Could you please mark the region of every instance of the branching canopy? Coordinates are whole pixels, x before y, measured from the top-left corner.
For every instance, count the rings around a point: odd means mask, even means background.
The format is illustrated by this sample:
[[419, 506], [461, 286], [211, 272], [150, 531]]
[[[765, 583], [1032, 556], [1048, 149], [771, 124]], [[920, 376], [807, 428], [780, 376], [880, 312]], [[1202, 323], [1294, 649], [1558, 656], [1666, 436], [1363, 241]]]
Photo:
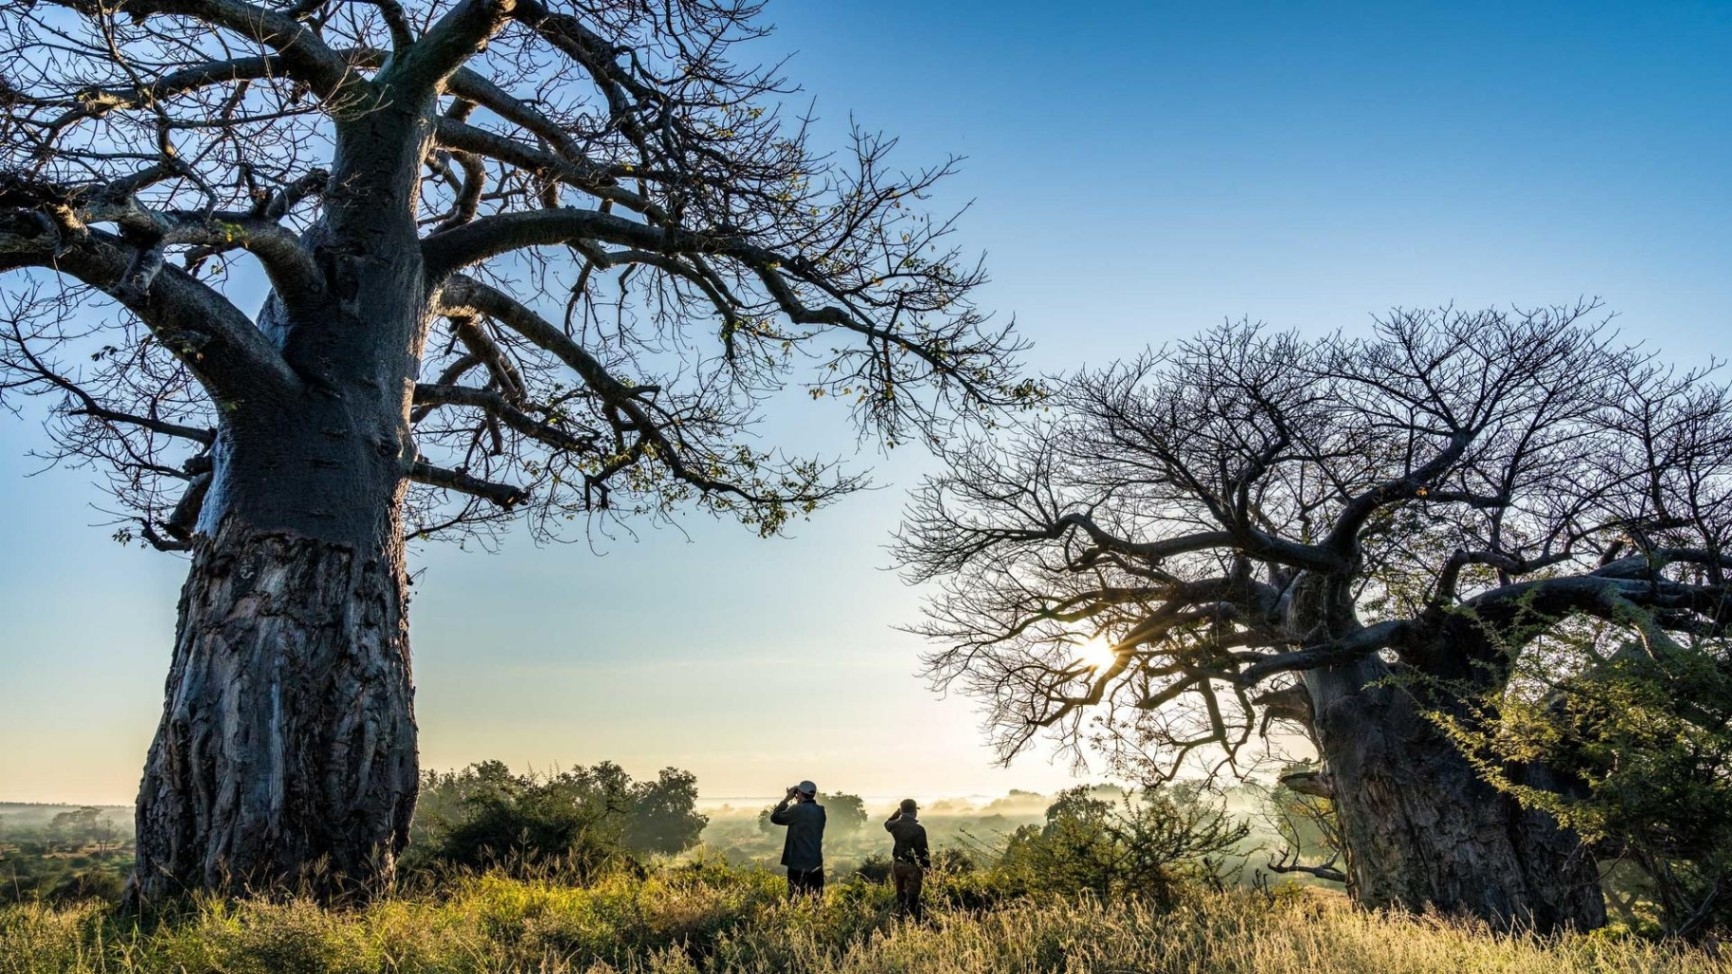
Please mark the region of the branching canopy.
[[1710, 367], [1683, 372], [1619, 344], [1587, 304], [1520, 312], [1396, 311], [1378, 320], [1368, 336], [1307, 339], [1247, 325], [1225, 326], [1129, 362], [1073, 376], [1047, 416], [1021, 423], [1014, 436], [971, 440], [950, 452], [948, 472], [925, 483], [909, 510], [898, 548], [909, 577], [936, 584], [920, 632], [942, 645], [928, 660], [933, 679], [986, 700], [995, 743], [1007, 758], [1046, 729], [1077, 752], [1093, 740], [1117, 758], [1169, 775], [1190, 755], [1232, 755], [1277, 718], [1305, 723], [1312, 714], [1301, 680], [1307, 671], [1358, 664], [1482, 688], [1509, 679], [1510, 659], [1559, 626], [1589, 621], [1635, 631], [1650, 645], [1721, 634], [1732, 615], [1726, 573], [1732, 518], [1732, 404]]
[[983, 274], [949, 246], [952, 222], [919, 209], [953, 162], [910, 173], [888, 166], [893, 140], [856, 130], [849, 150], [831, 158], [808, 147], [806, 119], [783, 117], [778, 101], [791, 91], [775, 71], [737, 65], [735, 47], [766, 32], [751, 0], [115, 0], [5, 0], [0, 16], [0, 271], [9, 270], [0, 329], [0, 404], [45, 394], [54, 405], [55, 460], [99, 463], [131, 524], [160, 547], [185, 545], [210, 475], [209, 445], [233, 404], [279, 401], [319, 377], [291, 340], [239, 306], [264, 296], [287, 307], [343, 285], [342, 255], [320, 248], [315, 228], [345, 190], [329, 173], [344, 128], [386, 108], [430, 99], [416, 206], [427, 328], [413, 385], [410, 531], [477, 528], [525, 507], [542, 532], [597, 511], [659, 513], [686, 499], [768, 531], [861, 483], [826, 460], [785, 455], [751, 440], [764, 403], [796, 382], [810, 396], [845, 400], [863, 432], [891, 440], [934, 433], [949, 417], [1035, 397], [1035, 387], [1010, 379], [1019, 342], [970, 303]]

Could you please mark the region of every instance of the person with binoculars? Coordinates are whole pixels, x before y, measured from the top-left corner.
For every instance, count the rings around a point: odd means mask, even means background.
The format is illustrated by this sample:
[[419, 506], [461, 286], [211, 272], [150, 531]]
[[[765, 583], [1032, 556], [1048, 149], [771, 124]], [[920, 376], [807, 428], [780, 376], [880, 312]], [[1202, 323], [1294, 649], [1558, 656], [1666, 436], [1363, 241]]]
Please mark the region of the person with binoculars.
[[824, 807], [817, 803], [817, 788], [812, 781], [806, 780], [788, 788], [785, 797], [772, 810], [770, 822], [787, 827], [781, 863], [787, 869], [789, 896], [821, 895], [824, 883], [822, 847], [826, 818]]
[[932, 866], [926, 830], [917, 820], [918, 806], [913, 798], [902, 800], [897, 811], [886, 821], [884, 827], [893, 837], [892, 876], [896, 893], [898, 914], [909, 917], [918, 923], [924, 917], [921, 900], [924, 875]]

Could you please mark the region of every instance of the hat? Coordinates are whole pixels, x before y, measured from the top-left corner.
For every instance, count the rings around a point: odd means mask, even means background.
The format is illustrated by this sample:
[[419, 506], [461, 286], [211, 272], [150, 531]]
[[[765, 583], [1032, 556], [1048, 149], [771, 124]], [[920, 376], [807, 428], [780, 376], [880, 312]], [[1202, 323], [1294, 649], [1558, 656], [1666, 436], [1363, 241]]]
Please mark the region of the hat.
[[817, 791], [816, 785], [811, 780], [803, 780], [795, 787], [799, 793], [810, 796], [815, 795]]
[[916, 801], [910, 797], [901, 801], [899, 807], [902, 812], [915, 812], [918, 808]]

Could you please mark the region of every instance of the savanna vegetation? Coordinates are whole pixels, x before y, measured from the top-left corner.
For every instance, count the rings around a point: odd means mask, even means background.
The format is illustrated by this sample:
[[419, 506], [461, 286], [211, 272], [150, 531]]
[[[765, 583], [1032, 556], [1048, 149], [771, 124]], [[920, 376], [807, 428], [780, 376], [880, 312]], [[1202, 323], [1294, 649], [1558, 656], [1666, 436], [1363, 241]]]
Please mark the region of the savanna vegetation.
[[930, 885], [928, 919], [922, 926], [891, 920], [891, 889], [855, 879], [830, 886], [821, 902], [788, 902], [780, 876], [704, 863], [645, 877], [615, 876], [585, 887], [492, 876], [458, 882], [439, 895], [395, 896], [352, 911], [331, 910], [308, 900], [201, 902], [142, 927], [116, 920], [97, 904], [58, 909], [40, 905], [0, 907], [0, 970], [8, 974], [361, 974], [369, 972], [600, 974], [604, 972], [838, 972], [842, 974], [1135, 971], [1150, 974], [1455, 974], [1723, 974], [1729, 964], [1693, 947], [1600, 935], [1500, 935], [1468, 922], [1405, 917], [1355, 910], [1338, 897], [1233, 890], [1191, 892], [1163, 909], [1138, 901], [1017, 897], [985, 910], [957, 905], [975, 887], [943, 876]]
[[[1194, 787], [1148, 793], [1081, 787], [1036, 802], [1021, 794], [994, 809], [954, 807], [932, 817], [967, 821], [937, 848], [922, 924], [895, 918], [893, 896], [878, 857], [831, 856], [832, 879], [822, 899], [790, 901], [780, 873], [750, 862], [731, 862], [698, 838], [679, 772], [635, 783], [610, 764], [545, 775], [513, 774], [495, 762], [428, 777], [429, 808], [398, 886], [389, 895], [332, 907], [303, 895], [185, 899], [142, 916], [118, 913], [103, 895], [29, 895], [0, 906], [0, 974], [119, 972], [123, 974], [442, 972], [1050, 971], [1707, 972], [1732, 970], [1715, 952], [1627, 928], [1550, 937], [1502, 932], [1472, 922], [1371, 913], [1356, 909], [1339, 893], [1277, 881], [1245, 866], [1275, 839]], [[718, 822], [756, 830], [756, 814], [737, 809], [711, 818], [707, 839]], [[685, 851], [670, 855], [667, 837], [676, 835]], [[984, 826], [1019, 820], [1007, 833]]]

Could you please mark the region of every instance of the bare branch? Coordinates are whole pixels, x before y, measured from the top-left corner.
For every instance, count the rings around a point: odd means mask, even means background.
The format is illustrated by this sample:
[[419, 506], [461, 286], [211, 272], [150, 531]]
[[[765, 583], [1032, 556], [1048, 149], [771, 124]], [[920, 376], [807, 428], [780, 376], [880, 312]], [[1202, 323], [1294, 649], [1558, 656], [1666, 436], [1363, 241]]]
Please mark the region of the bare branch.
[[1332, 858], [1324, 863], [1316, 865], [1305, 865], [1300, 862], [1298, 852], [1290, 849], [1285, 849], [1266, 862], [1265, 868], [1271, 872], [1279, 874], [1301, 873], [1310, 875], [1326, 881], [1345, 884], [1347, 880], [1346, 874], [1335, 865], [1337, 858]]
[[1390, 620], [1367, 627], [1346, 637], [1323, 644], [1265, 657], [1250, 657], [1250, 664], [1237, 674], [1237, 682], [1244, 686], [1251, 686], [1276, 673], [1317, 669], [1353, 661], [1398, 644], [1410, 634], [1411, 624], [1405, 620]]
[[299, 379], [251, 322], [220, 295], [176, 267], [159, 267], [140, 288], [134, 273], [140, 252], [104, 232], [86, 229], [81, 242], [63, 249], [58, 238], [27, 218], [13, 218], [11, 227], [0, 227], [0, 270], [31, 266], [55, 269], [113, 294], [210, 385], [216, 397], [237, 402], [267, 400], [287, 394], [301, 385]]
[[86, 400], [87, 405], [71, 411], [73, 415], [80, 415], [111, 422], [118, 422], [136, 426], [166, 435], [190, 440], [206, 445], [214, 441], [215, 434], [213, 430], [188, 427], [146, 417], [137, 416], [101, 407], [80, 390], [73, 387], [74, 394]]
[[414, 402], [422, 406], [459, 405], [481, 409], [523, 434], [555, 448], [577, 452], [591, 452], [597, 449], [602, 434], [592, 431], [574, 433], [551, 423], [541, 421], [515, 408], [503, 396], [488, 390], [453, 385], [418, 384], [415, 391]]
[[[319, 411], [328, 396], [383, 398], [384, 418], [334, 417], [320, 435], [364, 437], [382, 458], [419, 448], [422, 462], [485, 482], [520, 483], [526, 499], [514, 508], [542, 536], [640, 514], [662, 519], [686, 502], [768, 532], [865, 483], [826, 457], [791, 456], [753, 441], [764, 412], [790, 384], [843, 405], [861, 433], [885, 442], [938, 436], [1000, 404], [1033, 402], [1039, 387], [1012, 377], [1021, 341], [970, 303], [984, 275], [944, 242], [954, 224], [921, 205], [952, 164], [902, 172], [887, 164], [895, 140], [856, 131], [843, 153], [813, 150], [804, 119], [783, 117], [777, 104], [793, 87], [730, 53], [764, 32], [755, 3], [522, 7], [520, 0], [288, 0], [130, 0], [122, 7], [58, 0], [0, 17], [0, 55], [9, 61], [0, 97], [0, 267], [54, 269], [67, 286], [36, 301], [15, 342], [50, 354], [37, 365], [15, 355], [19, 395], [50, 394], [56, 459], [102, 464], [122, 504], [164, 538], [189, 476], [169, 428], [218, 430], [215, 442]], [[404, 499], [409, 536], [441, 524], [461, 533], [502, 529], [506, 510], [486, 499], [418, 484]], [[255, 323], [231, 308], [158, 307], [170, 293], [226, 290], [246, 256], [263, 266], [272, 288]], [[485, 310], [439, 304], [454, 271], [475, 264]], [[130, 316], [87, 329], [78, 304], [113, 295], [149, 324], [135, 333]], [[48, 375], [87, 391], [106, 416], [68, 410], [87, 404]], [[550, 318], [538, 295], [566, 306]], [[244, 451], [214, 453], [219, 467]], [[248, 423], [256, 404], [270, 423]]]
[[464, 471], [439, 468], [418, 460], [411, 465], [408, 472], [409, 478], [418, 483], [456, 491], [488, 500], [500, 508], [509, 509], [523, 501], [526, 495], [520, 487], [486, 481], [473, 477]]
[[[223, 28], [246, 40], [256, 41], [278, 52], [285, 72], [306, 84], [322, 98], [329, 100], [349, 89], [366, 83], [352, 71], [344, 56], [324, 44], [312, 27], [301, 23], [284, 13], [237, 0], [129, 0], [125, 10], [131, 17], [174, 16], [190, 18]], [[102, 16], [102, 8], [91, 0], [54, 0], [58, 4], [90, 17]]]

